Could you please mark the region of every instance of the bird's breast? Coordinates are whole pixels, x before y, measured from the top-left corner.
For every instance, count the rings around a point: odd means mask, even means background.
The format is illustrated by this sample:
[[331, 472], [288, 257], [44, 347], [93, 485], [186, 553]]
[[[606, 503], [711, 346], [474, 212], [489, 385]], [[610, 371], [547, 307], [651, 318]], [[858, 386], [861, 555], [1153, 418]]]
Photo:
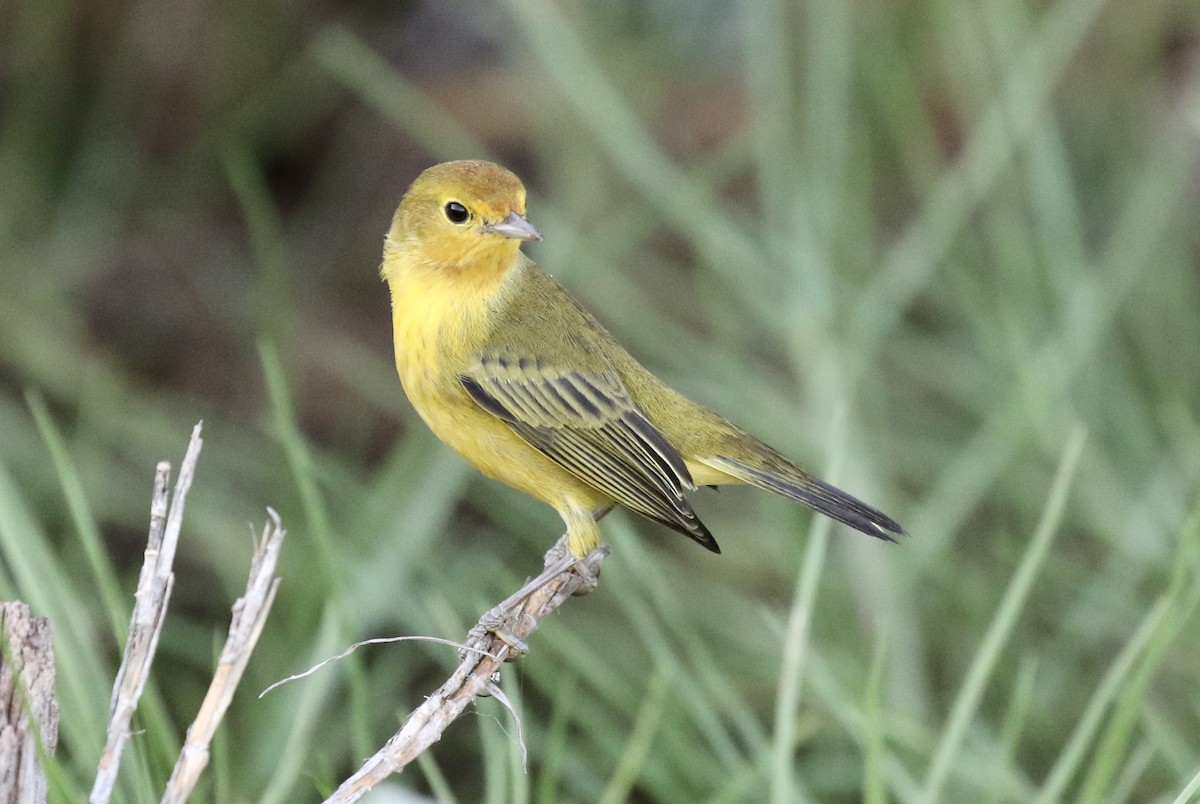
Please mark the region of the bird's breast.
[[485, 282], [477, 272], [446, 270], [405, 270], [389, 280], [392, 298], [395, 357], [402, 380], [412, 379], [415, 384], [428, 377], [436, 378], [448, 372], [459, 373], [487, 338], [488, 312], [496, 294], [497, 281]]

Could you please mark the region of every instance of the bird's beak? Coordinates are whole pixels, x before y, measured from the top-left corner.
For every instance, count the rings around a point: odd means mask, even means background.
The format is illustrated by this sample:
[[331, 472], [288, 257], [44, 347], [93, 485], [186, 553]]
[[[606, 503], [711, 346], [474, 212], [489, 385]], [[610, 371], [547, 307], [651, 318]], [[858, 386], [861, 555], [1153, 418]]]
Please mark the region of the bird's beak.
[[521, 216], [514, 212], [499, 222], [485, 225], [487, 230], [505, 237], [528, 241], [529, 240], [541, 241], [542, 237], [536, 228]]

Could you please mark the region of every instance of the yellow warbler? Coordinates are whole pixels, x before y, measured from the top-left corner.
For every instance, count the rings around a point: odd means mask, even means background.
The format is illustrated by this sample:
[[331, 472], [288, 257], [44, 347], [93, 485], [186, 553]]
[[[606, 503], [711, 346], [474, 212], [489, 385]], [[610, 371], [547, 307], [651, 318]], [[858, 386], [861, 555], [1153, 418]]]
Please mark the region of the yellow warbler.
[[391, 289], [395, 358], [401, 382], [415, 409], [438, 437], [484, 473], [554, 507], [565, 521], [571, 554], [582, 558], [599, 543], [598, 518], [616, 503], [685, 534], [716, 553], [719, 547], [684, 495], [698, 486], [745, 483], [788, 497], [870, 535], [890, 541], [905, 531], [888, 516], [817, 478], [739, 427], [669, 388], [634, 359], [568, 292], [520, 251], [521, 243], [542, 238], [526, 218], [526, 189], [513, 173], [487, 161], [456, 161], [430, 167], [415, 180], [402, 199], [385, 240], [381, 273]]

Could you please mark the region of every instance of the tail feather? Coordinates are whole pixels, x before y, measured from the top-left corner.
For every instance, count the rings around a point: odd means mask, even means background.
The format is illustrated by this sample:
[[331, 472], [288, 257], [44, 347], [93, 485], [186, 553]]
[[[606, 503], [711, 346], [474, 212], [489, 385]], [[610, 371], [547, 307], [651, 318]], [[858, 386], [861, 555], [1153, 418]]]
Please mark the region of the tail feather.
[[841, 490], [812, 476], [763, 444], [769, 452], [755, 462], [763, 464], [757, 467], [728, 457], [719, 456], [700, 459], [704, 463], [746, 483], [784, 496], [869, 535], [894, 543], [899, 537], [907, 535], [899, 524], [883, 513]]

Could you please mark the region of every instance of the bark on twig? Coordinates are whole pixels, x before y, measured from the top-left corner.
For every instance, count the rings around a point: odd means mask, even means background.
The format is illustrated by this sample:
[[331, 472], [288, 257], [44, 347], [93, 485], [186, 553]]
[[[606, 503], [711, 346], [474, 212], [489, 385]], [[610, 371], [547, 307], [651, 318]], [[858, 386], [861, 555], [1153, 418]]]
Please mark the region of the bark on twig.
[[145, 558], [139, 578], [124, 656], [113, 687], [107, 736], [96, 777], [89, 798], [90, 804], [103, 804], [110, 799], [116, 782], [121, 756], [130, 735], [129, 726], [143, 691], [156, 650], [174, 582], [172, 567], [181, 527], [186, 496], [190, 488], [202, 443], [200, 436], [201, 424], [196, 424], [178, 476], [174, 495], [168, 507], [169, 462], [160, 462], [157, 467], [151, 506], [151, 521]]
[[31, 617], [29, 606], [21, 602], [0, 602], [0, 804], [29, 804], [45, 802], [48, 794], [47, 779], [39, 758], [39, 749], [52, 756], [57, 744], [59, 710], [55, 694], [55, 669], [49, 620], [44, 617]]
[[209, 759], [209, 746], [219, 724], [228, 708], [267, 618], [279, 584], [279, 578], [274, 576], [275, 569], [286, 532], [277, 513], [268, 508], [271, 521], [264, 528], [261, 542], [256, 546], [245, 595], [235, 602], [229, 634], [220, 656], [216, 672], [196, 718], [188, 730], [186, 740], [162, 799], [165, 804], [187, 801]]
[[[181, 530], [185, 499], [192, 481], [201, 446], [201, 425], [197, 423], [180, 469], [175, 491], [168, 508], [169, 463], [161, 462], [157, 468], [151, 506], [151, 520], [148, 543], [135, 597], [125, 655], [114, 684], [107, 739], [89, 801], [93, 804], [105, 804], [112, 796], [117, 779], [121, 756], [130, 735], [130, 724], [143, 691], [157, 646], [174, 582], [172, 564]], [[232, 622], [210, 688], [190, 729], [164, 794], [163, 802], [184, 802], [191, 793], [208, 762], [210, 742], [232, 699], [271, 608], [280, 581], [274, 574], [285, 533], [279, 516], [268, 507], [270, 521], [264, 528], [261, 542], [256, 544], [245, 595], [234, 604]]]
[[446, 682], [410, 715], [399, 731], [326, 801], [338, 804], [356, 801], [389, 776], [400, 771], [440, 738], [445, 729], [480, 695], [496, 695], [499, 669], [505, 661], [517, 658], [524, 653], [524, 642], [542, 621], [573, 595], [594, 586], [601, 562], [608, 555], [609, 549], [602, 545], [578, 563], [566, 558], [565, 540], [561, 540], [545, 555], [546, 570], [515, 595], [486, 614], [472, 630], [464, 649], [462, 662]]

